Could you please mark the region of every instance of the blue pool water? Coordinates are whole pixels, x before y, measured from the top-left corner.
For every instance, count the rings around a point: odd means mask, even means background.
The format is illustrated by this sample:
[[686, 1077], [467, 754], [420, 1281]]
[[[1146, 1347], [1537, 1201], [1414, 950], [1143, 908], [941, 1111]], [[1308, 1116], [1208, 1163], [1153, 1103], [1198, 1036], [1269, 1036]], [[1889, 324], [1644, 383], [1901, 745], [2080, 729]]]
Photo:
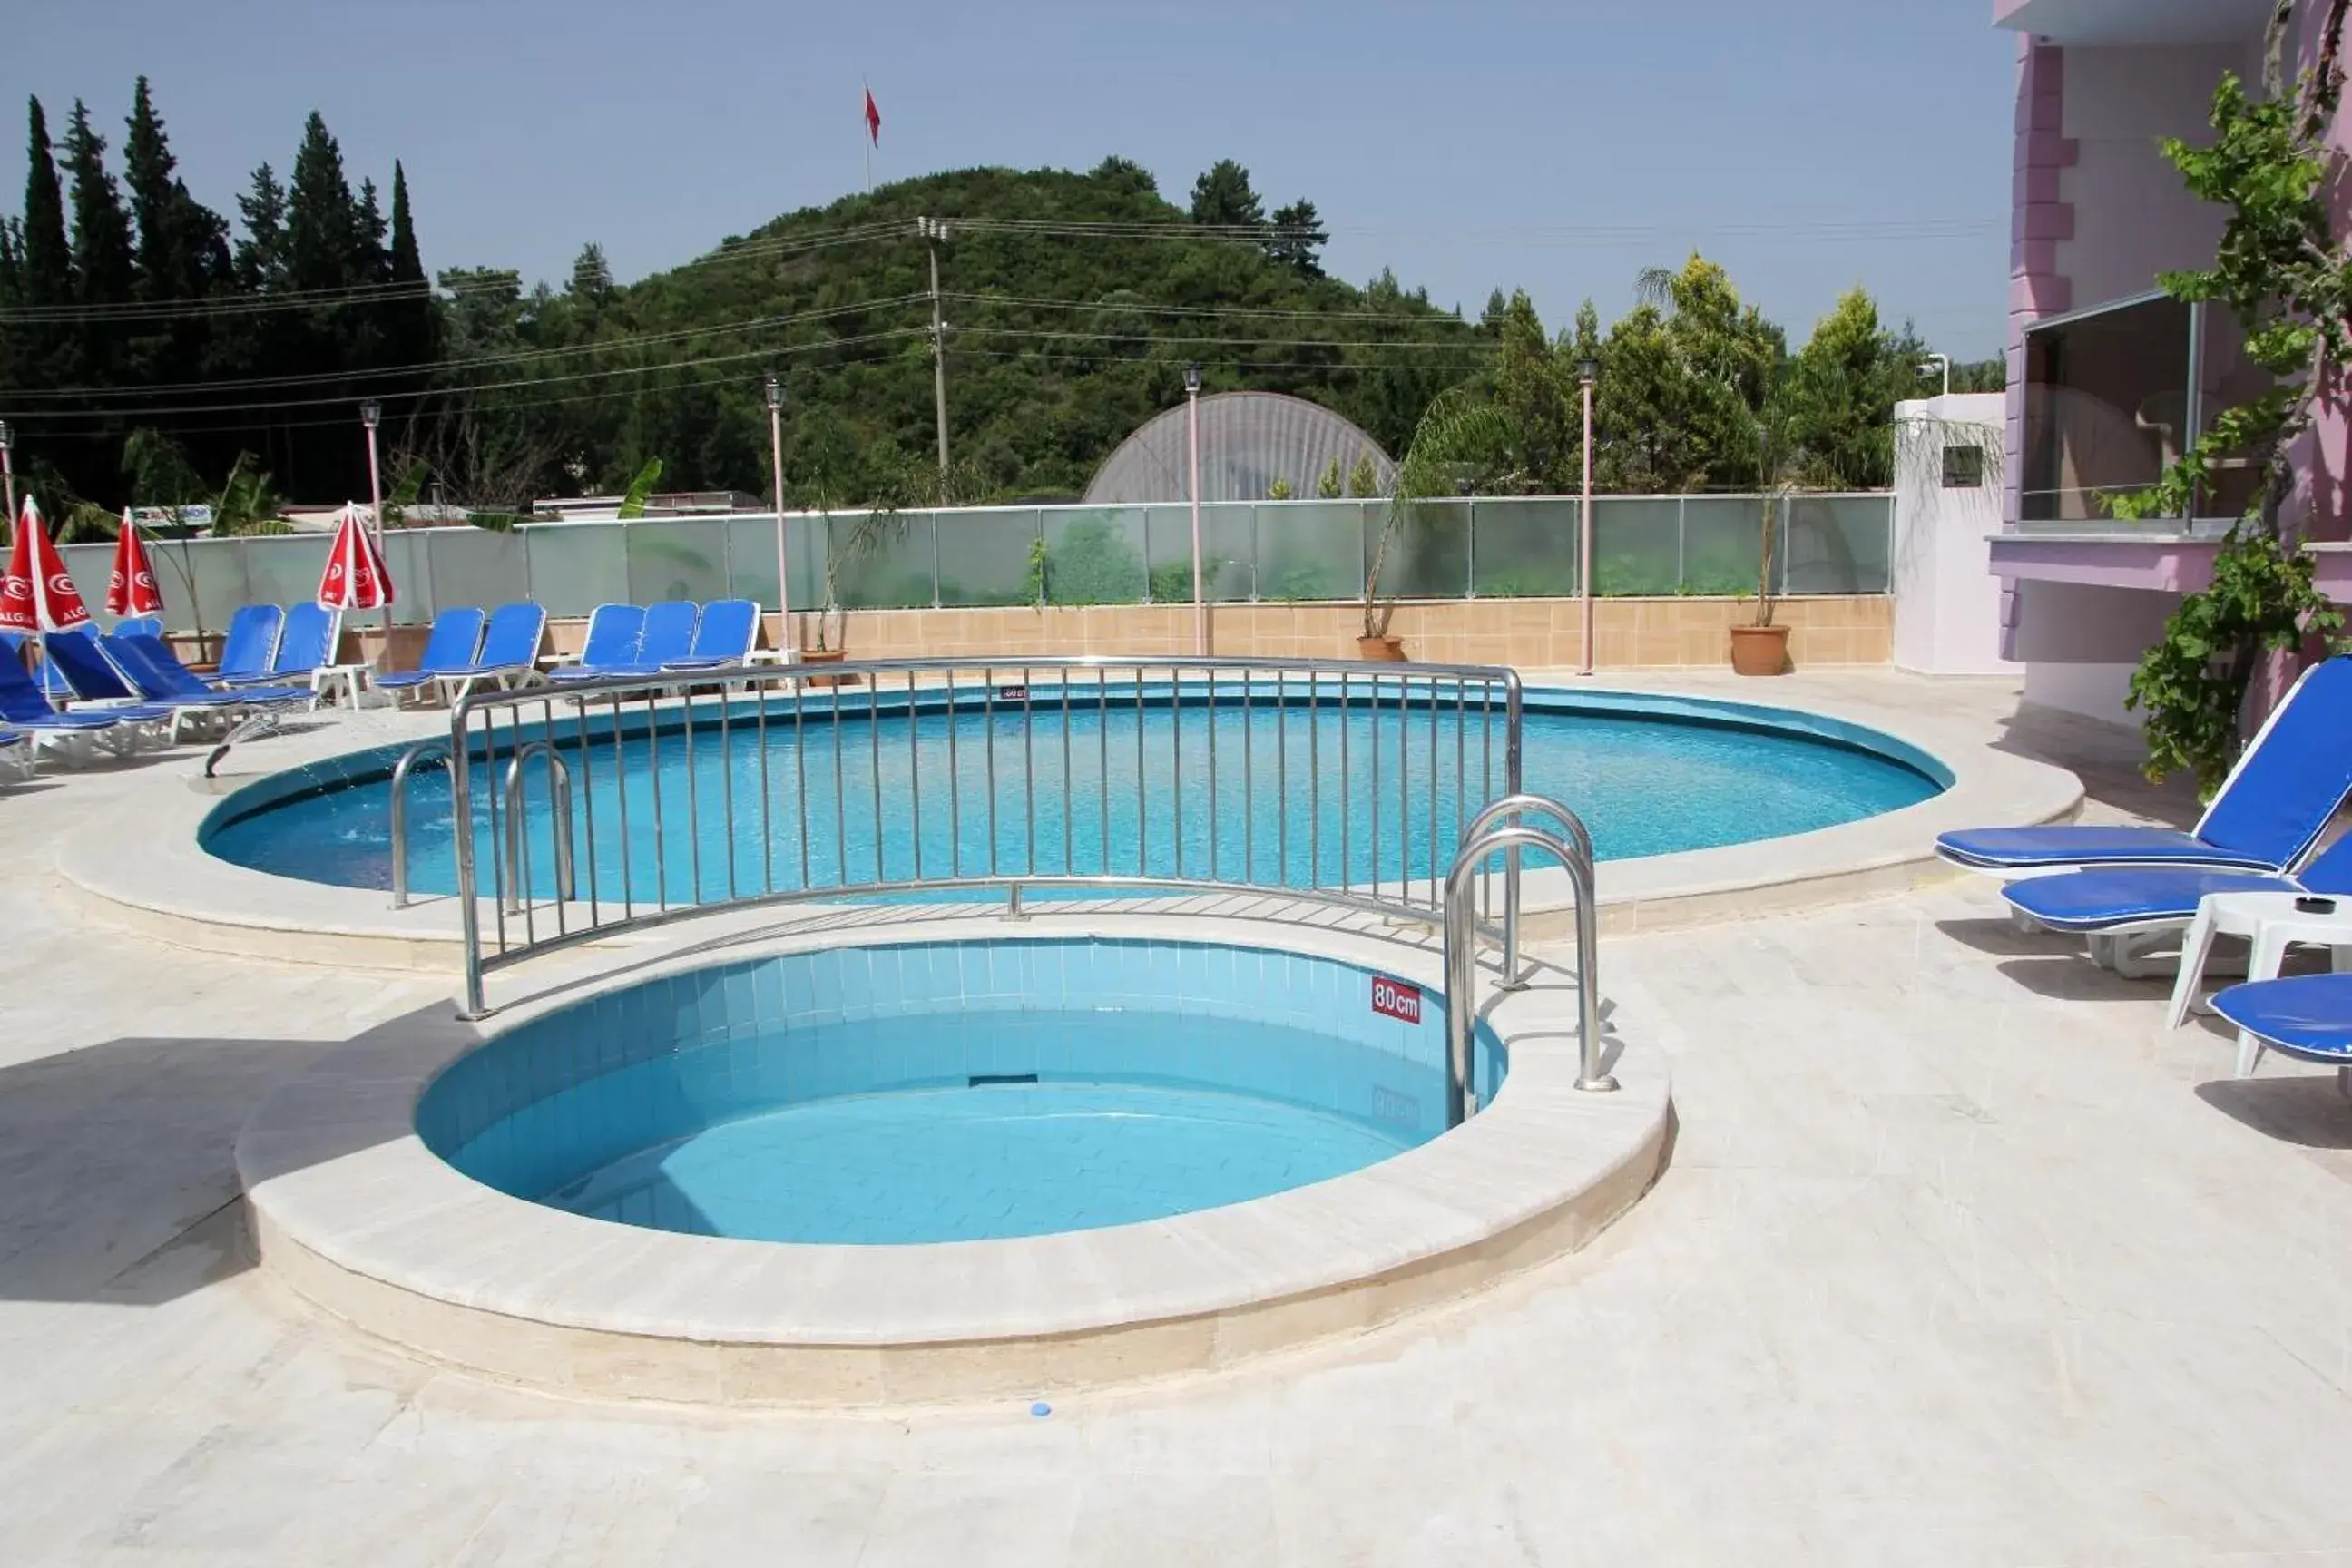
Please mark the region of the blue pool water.
[[[460, 1171], [511, 1194], [599, 1219], [694, 1234], [777, 1241], [884, 1244], [984, 1239], [1139, 1222], [1251, 1199], [1350, 1173], [1424, 1142], [1443, 1131], [1443, 1001], [1431, 995], [1412, 1024], [1371, 1010], [1372, 972], [1323, 959], [1199, 943], [1051, 939], [887, 945], [765, 958], [607, 993], [520, 1026], [456, 1063], [428, 1089], [416, 1114], [421, 1137]], [[1503, 1052], [1481, 1035], [1477, 1081], [1489, 1100], [1506, 1080]]]
[[[1168, 876], [1297, 886], [1441, 876], [1463, 818], [1504, 790], [1502, 721], [1414, 709], [1285, 705], [1098, 703], [1083, 695], [1065, 710], [1042, 690], [1021, 710], [905, 713], [847, 695], [837, 718], [820, 702], [776, 705], [763, 722], [740, 704], [723, 729], [706, 712], [689, 737], [674, 719], [649, 736], [639, 710], [615, 734], [610, 710], [584, 721], [558, 706], [552, 732], [570, 758], [578, 837], [596, 848], [579, 870], [579, 896], [676, 904], [775, 891], [997, 873]], [[1726, 704], [1548, 703], [1531, 694], [1524, 728], [1524, 785], [1572, 805], [1588, 820], [1602, 859], [1664, 854], [1804, 832], [1916, 804], [1940, 789], [1930, 760], [1907, 756], [1898, 743], [1826, 721], [1798, 727]], [[390, 886], [389, 750], [274, 778], [224, 803], [203, 834], [211, 853], [257, 870], [354, 888]], [[421, 893], [456, 890], [447, 776], [436, 769], [410, 781], [409, 886]], [[532, 891], [554, 891], [545, 769], [534, 763], [527, 813]], [[476, 769], [470, 824], [484, 877], [495, 860], [489, 769]]]

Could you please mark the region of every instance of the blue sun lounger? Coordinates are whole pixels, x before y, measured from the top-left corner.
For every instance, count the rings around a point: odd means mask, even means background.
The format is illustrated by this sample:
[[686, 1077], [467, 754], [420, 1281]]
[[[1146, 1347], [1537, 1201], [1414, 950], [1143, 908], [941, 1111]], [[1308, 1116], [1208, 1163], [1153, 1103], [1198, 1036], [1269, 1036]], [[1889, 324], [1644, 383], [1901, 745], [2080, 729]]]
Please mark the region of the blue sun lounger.
[[702, 607], [688, 657], [664, 661], [663, 669], [675, 672], [691, 672], [739, 667], [747, 662], [760, 631], [759, 606], [748, 599], [713, 601]]
[[2139, 957], [2155, 938], [2179, 933], [2189, 925], [2205, 896], [2227, 893], [2278, 893], [2352, 899], [2352, 835], [2347, 835], [2294, 873], [2271, 875], [2174, 867], [2127, 867], [2084, 870], [2021, 879], [2006, 885], [2001, 894], [2012, 910], [2042, 929], [2088, 935], [2095, 961], [2131, 978], [2140, 974]]
[[0, 657], [0, 718], [7, 726], [72, 757], [93, 741], [103, 740], [110, 746], [129, 750], [148, 727], [168, 721], [170, 713], [136, 707], [117, 707], [68, 713], [58, 712], [15, 657]]
[[636, 663], [647, 611], [631, 604], [608, 603], [598, 605], [592, 613], [578, 662], [549, 672], [551, 683], [568, 684], [610, 678], [632, 670]]
[[501, 605], [488, 616], [478, 658], [463, 668], [443, 671], [438, 677], [446, 700], [461, 700], [477, 683], [488, 682], [500, 690], [521, 686], [541, 679], [537, 664], [547, 616], [542, 606], [528, 601]]
[[627, 666], [606, 671], [607, 675], [648, 678], [659, 675], [672, 662], [691, 658], [701, 611], [698, 604], [688, 601], [664, 601], [646, 608], [636, 656]]
[[1948, 832], [1935, 841], [1939, 858], [1971, 870], [2012, 877], [2097, 867], [2158, 866], [2277, 874], [2306, 854], [2352, 792], [2352, 657], [2338, 656], [2307, 669], [2247, 749], [2191, 833], [2151, 827], [2072, 825]]
[[316, 690], [322, 671], [333, 667], [341, 630], [340, 613], [306, 601], [286, 609], [273, 655], [266, 670], [249, 678], [229, 676], [226, 667], [215, 678], [215, 684], [233, 689], [240, 686], [307, 684]]
[[2237, 1077], [2252, 1077], [2264, 1050], [2274, 1050], [2294, 1058], [2337, 1067], [2338, 1089], [2352, 1097], [2352, 973], [2326, 973], [2263, 980], [2225, 988], [2212, 998], [2213, 1012], [2240, 1030]]
[[172, 706], [153, 702], [142, 695], [102, 649], [100, 638], [86, 630], [47, 636], [44, 645], [51, 663], [68, 684], [76, 700], [87, 705], [73, 710], [77, 713], [95, 712], [126, 724], [166, 724], [174, 717]]
[[371, 682], [376, 689], [398, 693], [431, 686], [446, 673], [472, 667], [481, 642], [485, 616], [478, 607], [456, 607], [441, 611], [435, 619], [415, 670], [375, 674]]
[[283, 711], [313, 704], [317, 694], [307, 687], [248, 688], [234, 691], [216, 691], [184, 666], [161, 639], [151, 636], [112, 634], [99, 640], [105, 657], [136, 689], [141, 698], [170, 710], [173, 737], [176, 742], [191, 721], [216, 720], [226, 722], [249, 713]]
[[[216, 669], [210, 679], [210, 685], [222, 686], [267, 680], [285, 624], [285, 614], [278, 605], [256, 604], [240, 606], [231, 617]], [[118, 625], [114, 636], [138, 635], [142, 628]]]

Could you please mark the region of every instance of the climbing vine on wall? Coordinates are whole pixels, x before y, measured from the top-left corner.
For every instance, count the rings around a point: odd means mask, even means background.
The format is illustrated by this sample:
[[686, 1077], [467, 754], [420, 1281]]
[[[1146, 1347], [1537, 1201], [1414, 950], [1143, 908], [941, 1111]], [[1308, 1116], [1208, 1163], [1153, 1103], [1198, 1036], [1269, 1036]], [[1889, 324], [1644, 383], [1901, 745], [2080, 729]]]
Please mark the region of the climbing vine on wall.
[[2299, 0], [2277, 0], [2270, 27], [2263, 97], [2256, 100], [2235, 74], [2225, 75], [2215, 94], [2210, 121], [2216, 139], [2203, 148], [2168, 138], [2163, 149], [2192, 194], [2231, 209], [2211, 268], [2162, 275], [2161, 285], [2174, 299], [2227, 306], [2243, 327], [2246, 355], [2277, 378], [2271, 391], [2219, 414], [2153, 487], [2109, 500], [2121, 518], [2190, 517], [2225, 460], [2248, 461], [2263, 476], [2252, 502], [2219, 546], [2211, 585], [2183, 597], [2131, 679], [2131, 705], [2144, 712], [2151, 779], [2190, 770], [2205, 795], [2217, 789], [2238, 752], [2244, 699], [2264, 656], [2294, 650], [2311, 636], [2337, 643], [2345, 617], [2314, 588], [2312, 562], [2287, 530], [2283, 511], [2294, 489], [2292, 446], [2312, 427], [2320, 399], [2340, 395], [2352, 334], [2352, 261], [2333, 230], [2326, 198], [2340, 159], [2326, 143], [2342, 93], [2341, 40], [2350, 0], [2326, 0], [2315, 61], [2290, 83], [2285, 65]]

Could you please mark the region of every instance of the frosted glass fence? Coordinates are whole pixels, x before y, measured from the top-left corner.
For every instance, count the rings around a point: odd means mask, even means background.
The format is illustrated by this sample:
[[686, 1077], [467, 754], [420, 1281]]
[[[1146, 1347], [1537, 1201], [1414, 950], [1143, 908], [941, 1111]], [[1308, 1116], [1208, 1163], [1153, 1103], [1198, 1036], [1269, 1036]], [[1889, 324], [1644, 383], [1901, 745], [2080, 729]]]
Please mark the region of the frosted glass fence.
[[[787, 521], [791, 604], [807, 610], [826, 603], [826, 561], [838, 603], [852, 608], [1176, 603], [1192, 599], [1191, 510], [1181, 504], [976, 508], [901, 512], [877, 522], [864, 514], [793, 515]], [[463, 528], [394, 531], [385, 542], [400, 625], [428, 623], [441, 606], [537, 599], [555, 616], [583, 616], [600, 602], [738, 597], [776, 603], [777, 533], [773, 515], [529, 525], [503, 534]], [[1572, 497], [1457, 499], [1420, 504], [1396, 531], [1379, 567], [1381, 592], [1407, 599], [1575, 595], [1580, 503]], [[1203, 591], [1212, 600], [1285, 602], [1359, 598], [1382, 547], [1385, 502], [1349, 500], [1207, 503], [1202, 514]], [[1764, 497], [1733, 495], [1597, 498], [1594, 510], [1596, 594], [1612, 596], [1753, 595], [1759, 574]], [[326, 563], [326, 535], [150, 542], [171, 628], [219, 630], [239, 604], [310, 598]], [[1776, 589], [1791, 594], [1884, 594], [1887, 589], [1894, 501], [1885, 493], [1794, 496], [1777, 500]], [[88, 601], [102, 603], [112, 546], [69, 546], [66, 563]]]

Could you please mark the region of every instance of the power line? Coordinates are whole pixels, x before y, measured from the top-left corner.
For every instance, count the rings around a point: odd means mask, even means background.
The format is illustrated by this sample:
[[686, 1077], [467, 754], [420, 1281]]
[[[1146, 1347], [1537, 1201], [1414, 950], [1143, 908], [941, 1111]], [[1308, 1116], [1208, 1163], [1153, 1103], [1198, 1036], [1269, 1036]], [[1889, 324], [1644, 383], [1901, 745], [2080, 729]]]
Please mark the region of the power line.
[[[844, 347], [921, 335], [929, 329], [911, 327], [852, 336], [814, 343], [781, 345], [727, 353], [579, 372], [552, 376], [471, 384], [447, 390], [452, 393], [478, 393], [565, 384], [616, 376], [654, 374], [666, 371], [791, 355], [820, 353]], [[331, 397], [268, 400], [229, 404], [202, 404], [127, 411], [141, 417], [333, 406], [348, 407], [356, 400], [352, 394]], [[32, 411], [26, 417], [37, 420], [112, 419], [125, 411], [70, 409]]]
[[160, 395], [262, 389], [328, 384], [372, 383], [378, 378], [434, 374], [477, 366], [530, 363], [703, 337], [723, 337], [775, 327], [899, 308], [929, 298], [919, 293], [737, 321], [625, 336], [586, 342], [401, 365], [129, 387], [68, 387], [12, 393], [13, 400], [129, 399]]

